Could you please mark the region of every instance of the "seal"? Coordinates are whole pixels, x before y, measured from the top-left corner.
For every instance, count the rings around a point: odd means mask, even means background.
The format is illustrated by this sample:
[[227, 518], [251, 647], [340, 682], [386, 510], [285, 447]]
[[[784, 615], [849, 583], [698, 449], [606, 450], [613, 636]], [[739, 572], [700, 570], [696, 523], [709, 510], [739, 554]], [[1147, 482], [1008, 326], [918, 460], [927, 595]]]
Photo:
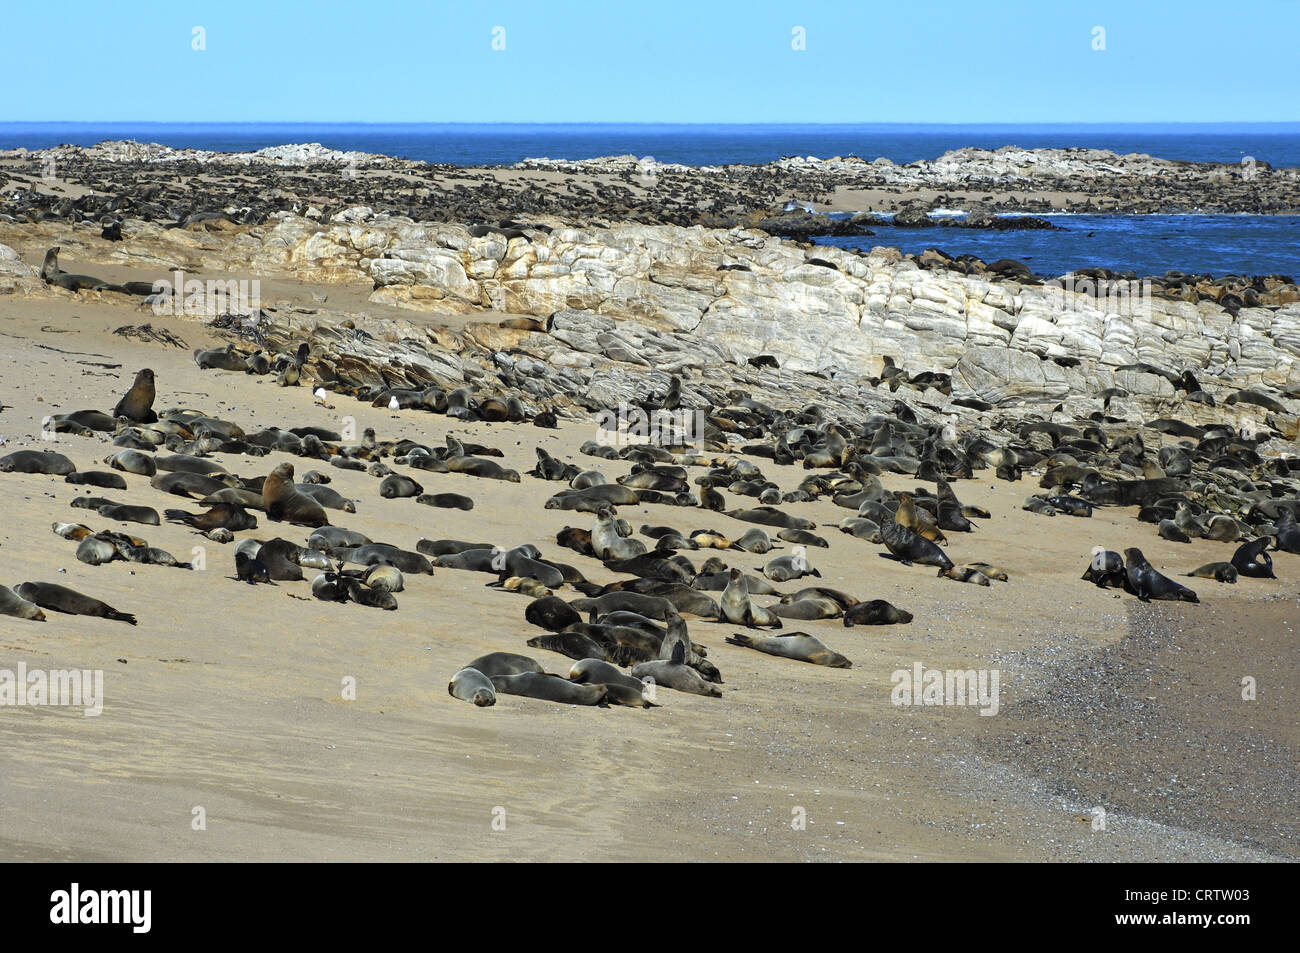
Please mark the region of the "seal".
[[403, 591], [404, 587], [404, 579], [400, 570], [395, 566], [384, 564], [374, 564], [366, 570], [362, 578], [365, 585], [372, 590], [381, 590], [393, 593]]
[[496, 692], [491, 679], [476, 668], [466, 667], [455, 673], [448, 685], [448, 692], [452, 697], [471, 702], [478, 707], [490, 707], [496, 703]]
[[1118, 553], [1097, 545], [1092, 551], [1092, 560], [1081, 579], [1094, 582], [1099, 588], [1124, 587], [1127, 577], [1125, 570], [1123, 557]]
[[74, 292], [85, 290], [114, 290], [115, 286], [103, 280], [91, 276], [62, 272], [59, 267], [58, 256], [61, 250], [58, 245], [47, 250], [43, 260], [40, 276], [46, 283]]
[[1164, 576], [1154, 569], [1144, 556], [1141, 550], [1136, 548], [1125, 549], [1127, 588], [1142, 601], [1161, 600], [1200, 603], [1196, 593]]
[[578, 611], [563, 600], [554, 596], [547, 596], [533, 601], [525, 608], [525, 620], [531, 624], [552, 632], [559, 632], [583, 620]]
[[307, 541], [307, 547], [329, 553], [337, 549], [355, 548], [371, 544], [372, 540], [362, 533], [335, 526], [327, 526], [315, 530], [309, 537]]
[[915, 505], [913, 494], [904, 492], [898, 494], [898, 508], [895, 515], [895, 520], [898, 524], [906, 527], [924, 538], [937, 543], [946, 543], [947, 539], [939, 527], [934, 517], [925, 509]]
[[45, 621], [46, 617], [38, 605], [21, 596], [8, 587], [0, 586], [0, 615], [35, 621]]
[[424, 493], [423, 486], [411, 478], [394, 473], [385, 477], [381, 483], [379, 491], [381, 497], [386, 499], [414, 497]]
[[210, 350], [196, 349], [193, 353], [193, 358], [200, 369], [217, 369], [231, 371], [243, 371], [247, 369], [247, 358], [242, 354], [235, 351], [233, 344], [227, 344], [224, 348], [208, 349]]
[[1223, 583], [1236, 584], [1238, 577], [1238, 571], [1230, 562], [1213, 562], [1202, 566], [1186, 574], [1189, 577], [1209, 578]]
[[150, 481], [151, 487], [166, 493], [183, 497], [205, 497], [222, 489], [232, 488], [221, 479], [182, 471], [158, 473]]
[[332, 552], [339, 559], [362, 566], [370, 566], [381, 563], [394, 566], [403, 573], [433, 575], [433, 566], [426, 557], [419, 553], [403, 550], [390, 544], [380, 543], [370, 543], [354, 548], [339, 547]]
[[837, 668], [852, 668], [851, 660], [828, 647], [814, 636], [803, 632], [793, 632], [772, 636], [735, 633], [724, 640], [729, 644], [747, 647], [767, 654], [814, 664]]
[[133, 522], [156, 526], [161, 524], [158, 512], [151, 507], [135, 505], [115, 504], [97, 507], [97, 511], [100, 516], [110, 520], [122, 522]]
[[574, 611], [590, 613], [592, 622], [597, 616], [619, 611], [628, 611], [635, 612], [649, 619], [662, 621], [668, 619], [670, 613], [675, 613], [675, 608], [672, 602], [666, 598], [623, 590], [614, 590], [598, 597], [574, 600], [570, 605]]
[[769, 506], [762, 506], [755, 508], [726, 511], [725, 515], [742, 521], [788, 529], [811, 530], [816, 528], [815, 522], [787, 514]]
[[273, 469], [263, 483], [262, 494], [266, 507], [267, 518], [273, 521], [283, 521], [311, 527], [322, 527], [330, 524], [324, 509], [315, 499], [299, 490], [293, 482], [294, 466], [289, 463], [282, 463]]
[[532, 637], [525, 642], [528, 647], [539, 648], [558, 653], [572, 659], [594, 658], [609, 661], [616, 660], [616, 646], [612, 643], [596, 639], [585, 633], [567, 630], [562, 632]]
[[727, 584], [719, 601], [722, 617], [729, 622], [749, 627], [768, 626], [777, 629], [784, 628], [780, 617], [768, 610], [754, 604], [750, 597], [750, 591], [747, 579], [740, 569], [734, 568], [729, 571]]
[[1276, 578], [1273, 568], [1272, 559], [1266, 551], [1270, 539], [1266, 536], [1243, 544], [1235, 551], [1230, 561], [1240, 575], [1256, 578]]
[[515, 483], [520, 483], [520, 475], [517, 470], [503, 468], [492, 460], [468, 455], [446, 457], [443, 462], [450, 472], [462, 473], [477, 477], [500, 480]]
[[658, 659], [639, 663], [632, 668], [632, 676], [641, 680], [651, 679], [655, 685], [661, 685], [679, 691], [711, 697], [722, 697], [722, 690], [716, 684], [706, 680], [693, 668], [685, 664], [686, 648], [684, 643], [678, 641], [669, 660]]
[[62, 522], [56, 522], [52, 524], [52, 529], [55, 534], [67, 539], [79, 541], [89, 536], [93, 535], [93, 531], [88, 527], [82, 524]]
[[891, 554], [905, 565], [915, 564], [934, 566], [944, 571], [953, 567], [953, 563], [937, 544], [921, 536], [896, 522], [887, 522], [881, 529], [880, 535]]
[[154, 370], [145, 368], [138, 371], [131, 387], [115, 406], [113, 412], [113, 417], [124, 418], [137, 423], [154, 423], [159, 418], [152, 408], [156, 395]]
[[72, 461], [64, 455], [51, 451], [19, 450], [0, 458], [0, 472], [8, 472], [65, 476], [74, 472], [76, 468]]
[[574, 683], [555, 675], [526, 672], [515, 675], [505, 675], [491, 676], [491, 682], [498, 693], [541, 699], [564, 704], [589, 706], [606, 705], [607, 691], [605, 685], [587, 685]]
[[465, 667], [475, 669], [488, 676], [499, 675], [513, 675], [529, 672], [545, 674], [543, 667], [531, 657], [513, 653], [495, 652], [483, 655], [468, 663]]
[[127, 622], [133, 626], [137, 624], [137, 619], [133, 614], [122, 612], [97, 599], [60, 585], [41, 582], [25, 582], [14, 588], [18, 596], [44, 609], [49, 609], [67, 614], [83, 615]]
[[806, 595], [801, 598], [783, 597], [781, 604], [770, 607], [770, 611], [781, 618], [804, 621], [839, 617], [844, 610], [840, 604], [831, 598], [818, 595]]
[[155, 460], [151, 455], [132, 449], [126, 449], [109, 456], [104, 461], [113, 469], [153, 478], [157, 472], [157, 466]]
[[801, 554], [779, 556], [766, 564], [763, 569], [763, 574], [769, 579], [775, 582], [780, 582], [799, 579], [806, 575], [810, 575], [820, 579], [821, 573], [810, 565], [805, 556]]
[[619, 668], [603, 660], [589, 658], [576, 661], [571, 667], [568, 676], [570, 680], [578, 683], [591, 684], [619, 685], [634, 689], [639, 693], [643, 691], [645, 683], [629, 675]]
[[168, 521], [183, 523], [204, 532], [220, 528], [224, 528], [233, 532], [257, 528], [257, 519], [236, 503], [218, 503], [199, 515], [176, 509], [165, 509], [163, 515]]
[[76, 485], [88, 485], [103, 488], [124, 490], [128, 488], [123, 477], [119, 474], [100, 471], [83, 471], [68, 474], [64, 479], [65, 483]]
[[597, 558], [603, 561], [614, 559], [628, 559], [647, 553], [647, 547], [638, 540], [621, 536], [616, 525], [613, 508], [605, 504], [596, 513], [596, 522], [591, 532], [592, 548]]
[[970, 565], [948, 567], [948, 569], [940, 569], [937, 574], [938, 577], [945, 577], [955, 581], [974, 584], [986, 587], [991, 586], [991, 579], [975, 567]]
[[910, 612], [897, 608], [887, 601], [878, 599], [858, 603], [848, 608], [844, 614], [843, 621], [844, 627], [851, 627], [855, 625], [871, 625], [908, 624], [914, 619]]

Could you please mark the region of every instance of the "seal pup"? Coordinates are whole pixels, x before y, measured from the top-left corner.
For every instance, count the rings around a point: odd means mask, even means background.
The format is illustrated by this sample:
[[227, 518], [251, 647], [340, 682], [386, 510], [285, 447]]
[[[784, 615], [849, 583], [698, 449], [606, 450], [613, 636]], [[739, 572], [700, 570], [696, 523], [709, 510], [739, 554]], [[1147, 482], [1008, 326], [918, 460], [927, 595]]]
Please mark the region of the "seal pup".
[[100, 516], [113, 521], [124, 522], [132, 522], [156, 526], [160, 525], [159, 513], [151, 507], [122, 504], [111, 504], [98, 507], [97, 512]]
[[991, 580], [981, 571], [970, 565], [948, 567], [948, 569], [938, 569], [937, 577], [945, 577], [955, 581], [974, 584], [986, 587], [991, 586]]
[[1193, 577], [1214, 579], [1222, 583], [1235, 584], [1238, 578], [1238, 572], [1235, 566], [1228, 562], [1213, 562], [1202, 566], [1186, 574], [1189, 577]]
[[1100, 588], [1107, 588], [1113, 585], [1120, 588], [1124, 587], [1126, 576], [1123, 557], [1119, 553], [1107, 550], [1103, 547], [1097, 546], [1092, 549], [1092, 560], [1081, 578], [1093, 582]]
[[235, 556], [236, 578], [251, 585], [258, 583], [271, 584], [270, 570], [266, 564], [245, 552], [236, 552]]
[[940, 529], [935, 519], [927, 510], [916, 506], [912, 494], [904, 492], [898, 494], [898, 508], [895, 514], [895, 521], [920, 536], [933, 542], [944, 544], [948, 541]]
[[1141, 550], [1136, 548], [1125, 549], [1127, 588], [1142, 601], [1161, 600], [1200, 603], [1195, 592], [1167, 578], [1154, 569], [1146, 559]]
[[84, 615], [126, 622], [133, 626], [137, 624], [137, 619], [133, 614], [122, 612], [97, 599], [60, 585], [42, 582], [25, 582], [13, 588], [18, 596], [44, 609], [49, 609], [67, 614]]
[[490, 707], [496, 703], [496, 691], [491, 679], [476, 668], [466, 667], [455, 673], [448, 684], [448, 692], [452, 697], [471, 702], [478, 707]]
[[729, 644], [743, 646], [771, 655], [834, 668], [852, 668], [851, 660], [828, 647], [814, 636], [803, 632], [792, 632], [773, 636], [736, 633], [724, 640]]
[[451, 493], [445, 493], [431, 494], [425, 493], [418, 496], [416, 502], [422, 504], [439, 508], [458, 509], [465, 511], [473, 510], [475, 504], [472, 498], [461, 494]]
[[397, 473], [393, 473], [385, 477], [381, 483], [379, 491], [381, 497], [387, 499], [413, 497], [424, 493], [424, 487], [411, 478]]

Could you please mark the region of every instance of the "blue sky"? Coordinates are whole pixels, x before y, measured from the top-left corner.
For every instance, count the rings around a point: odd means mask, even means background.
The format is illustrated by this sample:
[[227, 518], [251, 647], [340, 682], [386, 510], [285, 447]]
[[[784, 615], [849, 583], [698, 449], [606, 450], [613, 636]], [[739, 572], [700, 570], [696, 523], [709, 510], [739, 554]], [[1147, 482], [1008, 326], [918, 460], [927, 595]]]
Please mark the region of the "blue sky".
[[[826, 0], [726, 2], [441, 2], [316, 0], [312, 3], [62, 0], [7, 3], [0, 27], [0, 57], [6, 79], [0, 121], [473, 122], [1022, 122], [1287, 121], [1300, 119], [1300, 77], [1294, 52], [1300, 32], [1300, 0], [1257, 0], [1234, 4], [1193, 0], [1178, 3], [930, 0]], [[206, 50], [192, 49], [195, 26], [203, 27]], [[495, 27], [504, 27], [504, 50], [492, 49]], [[1094, 50], [1094, 27], [1104, 28], [1105, 50]], [[803, 28], [806, 49], [792, 49], [796, 26]]]

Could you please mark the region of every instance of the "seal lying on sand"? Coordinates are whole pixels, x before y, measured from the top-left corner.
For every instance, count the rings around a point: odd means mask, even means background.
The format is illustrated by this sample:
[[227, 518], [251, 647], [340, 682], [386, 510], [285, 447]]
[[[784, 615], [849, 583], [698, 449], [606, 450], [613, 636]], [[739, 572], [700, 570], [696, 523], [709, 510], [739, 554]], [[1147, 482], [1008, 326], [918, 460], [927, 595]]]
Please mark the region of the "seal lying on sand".
[[133, 614], [121, 612], [103, 602], [66, 587], [51, 583], [37, 582], [25, 582], [14, 588], [18, 596], [45, 609], [50, 609], [67, 614], [84, 615], [122, 621], [134, 626], [138, 622]]
[[685, 664], [686, 645], [680, 641], [674, 648], [671, 660], [654, 660], [640, 663], [633, 667], [632, 676], [639, 679], [653, 679], [654, 683], [684, 692], [714, 697], [722, 697], [722, 690], [715, 684], [706, 680], [693, 668]]
[[496, 691], [491, 679], [480, 671], [472, 667], [466, 667], [455, 673], [448, 685], [448, 692], [452, 697], [471, 702], [479, 707], [488, 707], [496, 704]]
[[728, 644], [748, 647], [772, 655], [835, 668], [852, 668], [852, 662], [844, 656], [832, 650], [814, 636], [800, 631], [772, 636], [736, 633], [725, 640]]
[[45, 621], [46, 617], [39, 606], [20, 595], [8, 587], [0, 586], [0, 615], [36, 621]]

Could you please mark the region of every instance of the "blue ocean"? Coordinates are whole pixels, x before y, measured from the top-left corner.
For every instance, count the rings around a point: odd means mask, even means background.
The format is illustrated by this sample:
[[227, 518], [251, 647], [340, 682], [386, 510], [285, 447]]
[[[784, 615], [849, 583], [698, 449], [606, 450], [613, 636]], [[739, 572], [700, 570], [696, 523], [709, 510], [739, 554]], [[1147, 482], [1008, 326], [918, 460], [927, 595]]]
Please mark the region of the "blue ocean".
[[[1176, 159], [1238, 163], [1248, 156], [1276, 167], [1300, 167], [1300, 123], [1185, 124], [773, 125], [505, 124], [182, 124], [124, 123], [0, 123], [0, 149], [43, 148], [64, 143], [88, 145], [107, 139], [129, 139], [220, 151], [243, 151], [291, 142], [315, 141], [336, 149], [381, 153], [434, 163], [465, 165], [507, 165], [528, 157], [583, 158], [623, 153], [694, 165], [767, 162], [789, 155], [885, 157], [902, 164], [967, 146], [993, 149], [1008, 145], [1030, 148], [1090, 147]], [[892, 245], [911, 253], [935, 246], [950, 254], [971, 253], [989, 261], [1003, 257], [1021, 258], [1040, 274], [1061, 273], [1075, 267], [1103, 266], [1159, 275], [1170, 269], [1209, 273], [1300, 274], [1300, 217], [1239, 215], [1076, 215], [1051, 217], [1063, 231], [1002, 232], [949, 229], [879, 229], [873, 238], [826, 240], [837, 244]]]

